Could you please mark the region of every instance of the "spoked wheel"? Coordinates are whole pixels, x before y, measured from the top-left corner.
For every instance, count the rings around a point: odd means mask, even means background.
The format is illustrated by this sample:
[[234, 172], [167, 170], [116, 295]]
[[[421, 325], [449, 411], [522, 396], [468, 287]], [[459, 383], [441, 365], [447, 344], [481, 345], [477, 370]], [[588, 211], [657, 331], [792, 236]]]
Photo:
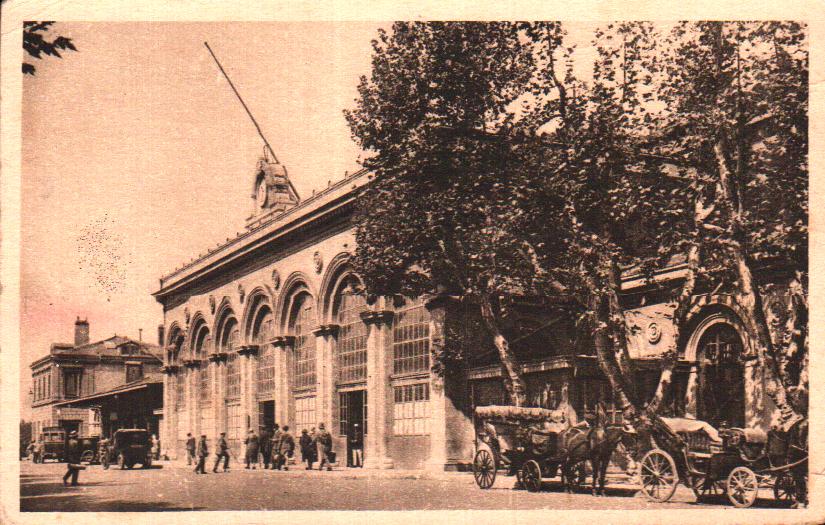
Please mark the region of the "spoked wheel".
[[724, 485], [722, 481], [710, 481], [704, 476], [694, 475], [691, 480], [691, 487], [696, 497], [697, 501], [722, 495], [725, 491]]
[[82, 454], [80, 458], [80, 462], [82, 463], [86, 463], [90, 464], [93, 462], [94, 458], [94, 452], [90, 450], [85, 450]]
[[727, 479], [726, 490], [728, 498], [735, 507], [742, 508], [751, 507], [756, 500], [758, 495], [758, 480], [756, 475], [750, 468], [743, 466], [739, 466], [732, 470]]
[[776, 500], [790, 503], [794, 503], [796, 500], [796, 483], [792, 475], [787, 471], [782, 473], [776, 478], [773, 489], [774, 491], [774, 496]]
[[541, 470], [539, 464], [534, 460], [529, 460], [522, 466], [521, 473], [521, 480], [526, 489], [531, 492], [538, 492], [541, 488]]
[[474, 478], [478, 486], [482, 489], [489, 489], [494, 483], [497, 472], [497, 468], [495, 460], [492, 453], [486, 449], [481, 449], [476, 454], [474, 459], [473, 468]]
[[645, 496], [654, 501], [661, 502], [667, 501], [674, 495], [679, 478], [674, 460], [668, 453], [659, 449], [653, 449], [646, 453], [640, 464], [640, 471], [641, 489]]

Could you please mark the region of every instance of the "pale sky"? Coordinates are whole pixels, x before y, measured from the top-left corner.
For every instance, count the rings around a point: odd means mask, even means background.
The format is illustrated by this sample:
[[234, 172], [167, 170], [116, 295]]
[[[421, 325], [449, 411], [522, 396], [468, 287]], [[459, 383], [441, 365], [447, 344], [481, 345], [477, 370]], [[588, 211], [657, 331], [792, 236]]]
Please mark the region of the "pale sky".
[[[359, 75], [370, 73], [371, 41], [381, 23], [272, 22], [268, 23], [67, 23], [56, 23], [52, 32], [72, 38], [79, 51], [65, 53], [63, 59], [33, 60], [37, 73], [23, 81], [23, 150], [21, 260], [21, 417], [28, 418], [29, 363], [47, 353], [51, 342], [72, 342], [75, 317], [89, 318], [92, 342], [118, 334], [136, 338], [141, 327], [144, 340], [155, 344], [163, 310], [150, 294], [158, 288], [158, 278], [242, 230], [250, 208], [250, 176], [263, 147], [260, 138], [202, 43], [208, 41], [247, 103], [303, 199], [358, 167], [359, 150], [352, 141], [342, 110], [353, 106]], [[573, 40], [586, 48], [592, 24], [577, 28]], [[591, 50], [583, 49], [578, 58], [591, 61]]]

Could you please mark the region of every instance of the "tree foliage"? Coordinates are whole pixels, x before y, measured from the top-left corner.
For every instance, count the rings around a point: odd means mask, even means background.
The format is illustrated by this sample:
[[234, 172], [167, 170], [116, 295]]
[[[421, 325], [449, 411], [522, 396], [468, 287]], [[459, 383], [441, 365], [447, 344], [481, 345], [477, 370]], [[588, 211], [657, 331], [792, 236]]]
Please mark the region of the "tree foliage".
[[[70, 38], [59, 36], [49, 39], [47, 33], [49, 29], [55, 22], [51, 21], [45, 21], [39, 22], [29, 21], [24, 23], [23, 36], [23, 47], [25, 52], [31, 57], [40, 59], [44, 56], [53, 56], [58, 58], [62, 58], [60, 51], [65, 50], [78, 51]], [[36, 70], [35, 66], [28, 62], [24, 61], [22, 65], [22, 72], [25, 74], [34, 75]]]
[[[770, 395], [788, 418], [803, 409], [784, 400], [805, 390], [807, 353], [807, 53], [805, 27], [792, 23], [680, 23], [664, 34], [648, 23], [610, 24], [593, 34], [596, 51], [592, 80], [575, 79], [571, 65], [574, 54], [561, 23], [537, 23], [398, 23], [374, 43], [372, 76], [361, 80], [356, 108], [346, 114], [356, 141], [373, 155], [364, 163], [375, 175], [359, 203], [356, 264], [372, 294], [416, 294], [440, 287], [477, 302], [507, 371], [506, 383], [515, 403], [524, 401], [517, 363], [501, 333], [501, 296], [522, 294], [572, 298], [581, 306], [581, 326], [589, 328], [600, 364], [631, 419], [661, 428], [656, 412], [670, 384], [680, 330], [697, 293], [733, 293], [749, 314], [745, 322], [762, 363], [773, 371], [776, 383]], [[676, 337], [664, 356], [660, 382], [652, 399], [639, 392], [627, 345], [621, 286], [623, 274], [633, 270], [652, 281], [655, 270], [683, 261], [685, 279], [668, 284]], [[769, 322], [763, 303], [770, 286], [753, 275], [781, 267], [794, 276], [780, 322]]]

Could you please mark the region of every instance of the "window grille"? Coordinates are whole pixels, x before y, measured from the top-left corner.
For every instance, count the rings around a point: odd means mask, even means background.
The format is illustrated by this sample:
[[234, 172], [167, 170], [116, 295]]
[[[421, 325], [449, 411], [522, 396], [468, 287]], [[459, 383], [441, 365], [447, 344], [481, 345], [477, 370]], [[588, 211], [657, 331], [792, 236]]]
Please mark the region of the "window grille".
[[397, 375], [430, 371], [430, 338], [429, 329], [430, 315], [420, 300], [411, 301], [402, 309], [396, 313], [393, 323], [393, 373]]
[[312, 306], [312, 299], [307, 295], [303, 295], [297, 305], [293, 328], [294, 342], [294, 388], [301, 388], [314, 387], [316, 383], [316, 370], [315, 337], [311, 331], [316, 325], [315, 316]]
[[337, 319], [340, 326], [336, 342], [339, 377], [340, 382], [352, 382], [365, 380], [367, 375], [367, 329], [359, 314], [366, 309], [366, 302], [364, 296], [355, 294], [351, 287], [346, 287], [339, 296], [339, 301]]
[[416, 384], [394, 386], [393, 427], [393, 434], [398, 435], [420, 435], [429, 433], [430, 408], [429, 397], [429, 383], [420, 383]]

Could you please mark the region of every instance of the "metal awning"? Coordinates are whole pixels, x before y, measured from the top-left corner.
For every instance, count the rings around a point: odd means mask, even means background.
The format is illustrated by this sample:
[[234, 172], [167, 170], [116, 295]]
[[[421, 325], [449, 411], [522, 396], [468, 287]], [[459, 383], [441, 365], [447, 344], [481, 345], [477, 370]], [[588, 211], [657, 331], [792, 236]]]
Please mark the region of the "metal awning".
[[90, 395], [83, 397], [62, 401], [54, 404], [54, 406], [64, 406], [81, 404], [81, 405], [94, 400], [101, 400], [101, 399], [117, 395], [147, 389], [152, 385], [163, 385], [162, 381], [155, 381], [151, 382], [143, 382], [118, 388], [108, 391]]

